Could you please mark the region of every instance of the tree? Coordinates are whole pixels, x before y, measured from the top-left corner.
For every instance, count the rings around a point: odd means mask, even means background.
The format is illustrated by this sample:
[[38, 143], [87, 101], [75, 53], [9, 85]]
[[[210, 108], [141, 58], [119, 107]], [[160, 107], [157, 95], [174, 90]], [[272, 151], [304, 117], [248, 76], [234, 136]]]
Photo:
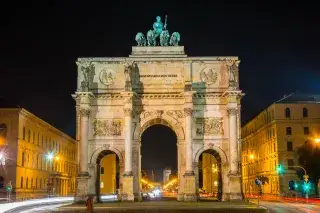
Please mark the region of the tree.
[[[316, 185], [317, 182], [320, 177], [320, 147], [310, 142], [306, 142], [305, 144], [297, 149], [297, 153], [299, 156], [299, 164], [306, 169], [308, 176], [309, 174], [309, 179]], [[298, 169], [297, 173], [301, 179], [303, 178], [304, 172]]]

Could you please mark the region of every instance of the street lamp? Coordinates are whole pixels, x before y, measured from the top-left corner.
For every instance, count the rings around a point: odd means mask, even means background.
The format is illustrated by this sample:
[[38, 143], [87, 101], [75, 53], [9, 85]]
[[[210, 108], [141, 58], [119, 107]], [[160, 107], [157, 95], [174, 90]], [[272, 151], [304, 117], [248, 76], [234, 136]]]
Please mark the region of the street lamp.
[[315, 143], [320, 143], [320, 138], [315, 138], [314, 142], [315, 140]]

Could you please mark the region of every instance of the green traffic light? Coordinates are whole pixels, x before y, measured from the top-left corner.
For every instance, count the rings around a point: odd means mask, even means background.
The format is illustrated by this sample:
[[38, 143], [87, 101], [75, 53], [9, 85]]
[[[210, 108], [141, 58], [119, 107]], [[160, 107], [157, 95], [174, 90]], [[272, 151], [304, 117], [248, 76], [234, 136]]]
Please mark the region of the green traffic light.
[[295, 188], [299, 188], [297, 187], [300, 185], [296, 184], [294, 186]]
[[282, 165], [279, 164], [277, 168], [277, 170], [278, 174], [284, 173], [283, 172], [284, 170]]

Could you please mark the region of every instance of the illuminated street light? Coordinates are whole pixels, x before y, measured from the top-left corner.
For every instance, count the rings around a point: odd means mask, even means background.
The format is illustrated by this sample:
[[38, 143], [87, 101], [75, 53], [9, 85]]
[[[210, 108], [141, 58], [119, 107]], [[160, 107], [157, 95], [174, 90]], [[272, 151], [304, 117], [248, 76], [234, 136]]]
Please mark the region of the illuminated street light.
[[249, 159], [254, 159], [254, 155], [252, 154], [251, 153], [249, 157], [251, 158]]
[[318, 143], [320, 143], [320, 138], [315, 138], [315, 142]]
[[2, 160], [3, 156], [2, 152], [1, 154], [0, 152], [0, 162]]
[[53, 153], [48, 153], [46, 157], [47, 157], [48, 160], [52, 160], [54, 156], [53, 157]]
[[55, 160], [59, 160], [60, 158], [60, 156], [56, 156], [55, 159]]

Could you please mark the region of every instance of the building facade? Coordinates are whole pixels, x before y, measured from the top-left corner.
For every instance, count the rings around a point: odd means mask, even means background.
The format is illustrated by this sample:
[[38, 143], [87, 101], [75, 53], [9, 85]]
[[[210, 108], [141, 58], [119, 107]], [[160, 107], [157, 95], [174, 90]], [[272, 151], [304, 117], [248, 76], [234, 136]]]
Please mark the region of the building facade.
[[16, 108], [0, 108], [1, 159], [0, 174], [3, 183], [1, 189], [2, 197], [6, 196], [4, 187], [10, 180], [13, 187], [12, 195], [12, 199], [23, 199], [33, 197], [41, 197], [51, 195], [58, 196], [71, 195], [75, 193], [76, 184], [77, 162], [77, 142], [73, 139], [31, 113], [24, 109]]
[[171, 174], [171, 168], [165, 168], [163, 171], [163, 182], [162, 180], [163, 184], [165, 184], [169, 182], [169, 178]]
[[[258, 188], [255, 183], [256, 177], [266, 177], [267, 182], [262, 187], [263, 194], [278, 195], [291, 195], [288, 185], [291, 180], [296, 181], [300, 180], [296, 174], [296, 166], [302, 166], [298, 164], [298, 157], [296, 153], [297, 148], [303, 145], [307, 142], [312, 142], [320, 136], [320, 95], [296, 94], [291, 94], [276, 102], [270, 106], [242, 127], [242, 163], [243, 185], [243, 190], [245, 194], [258, 194]], [[278, 174], [277, 169], [278, 165], [283, 165], [286, 171], [282, 174]]]

